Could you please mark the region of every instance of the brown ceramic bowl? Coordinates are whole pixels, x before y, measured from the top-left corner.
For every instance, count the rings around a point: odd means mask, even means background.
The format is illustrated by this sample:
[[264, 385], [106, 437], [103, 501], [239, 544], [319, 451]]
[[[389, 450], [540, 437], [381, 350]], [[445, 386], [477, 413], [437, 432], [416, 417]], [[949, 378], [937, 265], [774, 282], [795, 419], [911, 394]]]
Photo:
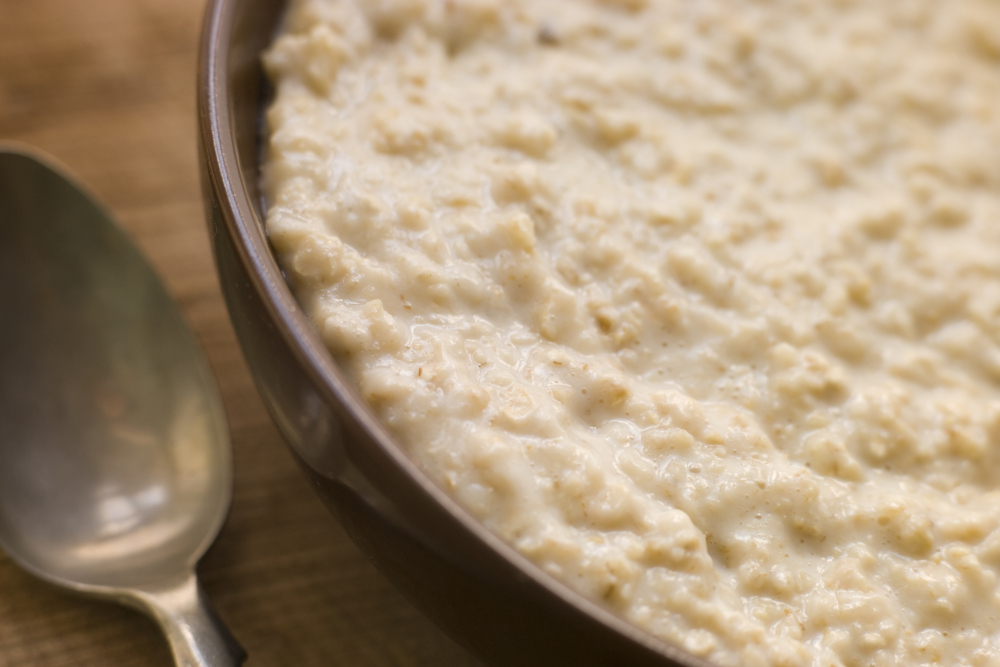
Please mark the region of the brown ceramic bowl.
[[264, 210], [258, 185], [262, 114], [268, 93], [259, 58], [274, 33], [286, 0], [211, 0], [206, 17], [199, 68], [198, 105], [203, 190], [220, 281], [236, 333], [259, 390], [283, 436], [324, 501], [357, 544], [412, 602], [473, 653], [492, 665], [696, 666], [705, 664], [647, 634], [554, 580], [486, 529], [417, 468], [363, 400], [329, 354], [294, 299], [271, 252], [263, 226]]

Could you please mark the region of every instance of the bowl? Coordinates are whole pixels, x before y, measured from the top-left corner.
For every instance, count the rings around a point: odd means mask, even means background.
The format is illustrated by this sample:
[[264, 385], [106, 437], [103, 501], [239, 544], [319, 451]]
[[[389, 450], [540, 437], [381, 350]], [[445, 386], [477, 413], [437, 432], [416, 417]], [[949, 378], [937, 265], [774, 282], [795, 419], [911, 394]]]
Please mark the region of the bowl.
[[490, 665], [577, 665], [696, 666], [708, 664], [651, 636], [549, 576], [482, 525], [418, 469], [364, 401], [330, 355], [295, 300], [270, 249], [263, 225], [265, 214], [258, 184], [263, 112], [270, 93], [260, 65], [260, 54], [270, 42], [282, 17], [285, 0], [212, 0], [208, 6], [202, 37], [198, 89], [199, 149], [206, 213], [222, 290], [237, 337], [258, 389], [277, 426], [317, 492], [356, 543], [396, 587], [452, 637]]

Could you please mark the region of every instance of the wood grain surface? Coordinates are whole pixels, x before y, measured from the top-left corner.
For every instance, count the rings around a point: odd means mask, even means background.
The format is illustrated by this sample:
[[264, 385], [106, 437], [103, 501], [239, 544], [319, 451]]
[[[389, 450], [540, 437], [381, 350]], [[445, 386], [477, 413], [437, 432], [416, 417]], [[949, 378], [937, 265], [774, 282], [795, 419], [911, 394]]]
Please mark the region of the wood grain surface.
[[[312, 493], [285, 448], [255, 390], [235, 340], [219, 290], [205, 229], [196, 158], [195, 83], [197, 51], [204, 0], [0, 0], [0, 140], [17, 140], [39, 147], [71, 168], [109, 208], [160, 272], [205, 346], [225, 399], [235, 452], [235, 495], [230, 517], [217, 543], [204, 559], [198, 572], [217, 610], [249, 652], [249, 665], [470, 666], [479, 664], [437, 630], [393, 590], [357, 550]], [[170, 653], [154, 624], [136, 613], [107, 603], [76, 597], [31, 578], [0, 553], [0, 667], [81, 667], [170, 666]]]

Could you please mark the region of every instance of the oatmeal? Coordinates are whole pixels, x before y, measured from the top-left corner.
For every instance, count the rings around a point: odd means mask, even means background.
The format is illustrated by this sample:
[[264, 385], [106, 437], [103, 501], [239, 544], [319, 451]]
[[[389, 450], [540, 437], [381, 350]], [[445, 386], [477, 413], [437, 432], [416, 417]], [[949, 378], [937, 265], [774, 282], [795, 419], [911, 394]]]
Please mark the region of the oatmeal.
[[1000, 3], [995, 0], [758, 0], [296, 0], [264, 63], [276, 86], [265, 180], [270, 238], [305, 310], [360, 389], [419, 465], [481, 520], [551, 574], [659, 637], [722, 665], [992, 665], [1000, 662]]

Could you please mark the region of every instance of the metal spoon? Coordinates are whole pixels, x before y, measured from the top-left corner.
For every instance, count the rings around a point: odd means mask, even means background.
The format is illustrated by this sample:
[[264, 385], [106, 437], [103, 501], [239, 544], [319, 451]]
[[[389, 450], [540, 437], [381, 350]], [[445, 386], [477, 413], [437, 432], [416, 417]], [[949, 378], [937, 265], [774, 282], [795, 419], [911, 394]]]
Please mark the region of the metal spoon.
[[224, 412], [211, 372], [195, 339], [152, 269], [106, 213], [58, 171], [23, 148], [0, 147], [0, 546], [27, 570], [54, 584], [135, 607], [151, 615], [164, 630], [178, 665], [196, 667], [240, 665], [245, 654], [209, 606], [195, 579], [195, 564], [217, 535], [228, 509], [232, 488], [231, 452]]

